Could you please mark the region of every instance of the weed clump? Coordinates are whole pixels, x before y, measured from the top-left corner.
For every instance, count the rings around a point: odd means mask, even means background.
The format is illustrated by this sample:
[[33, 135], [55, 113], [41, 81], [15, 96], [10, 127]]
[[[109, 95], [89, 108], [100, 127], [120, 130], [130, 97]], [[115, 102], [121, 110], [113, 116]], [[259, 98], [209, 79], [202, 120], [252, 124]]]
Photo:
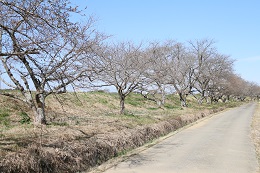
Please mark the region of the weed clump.
[[27, 113], [23, 112], [21, 112], [20, 115], [21, 118], [20, 121], [21, 124], [30, 124], [31, 123], [31, 119], [28, 115]]

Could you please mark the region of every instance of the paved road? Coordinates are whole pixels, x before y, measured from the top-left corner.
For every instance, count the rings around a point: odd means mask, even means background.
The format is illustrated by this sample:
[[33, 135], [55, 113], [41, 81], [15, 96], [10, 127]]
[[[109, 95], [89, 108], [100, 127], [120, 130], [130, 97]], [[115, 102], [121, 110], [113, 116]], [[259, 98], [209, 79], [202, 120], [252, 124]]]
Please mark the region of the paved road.
[[251, 142], [250, 135], [250, 126], [252, 117], [256, 104], [254, 103], [249, 103], [238, 108], [232, 109], [218, 114], [178, 133], [158, 144], [134, 156], [129, 158], [124, 162], [122, 162], [108, 170], [104, 173], [191, 173], [226, 173], [252, 173], [258, 171], [258, 165], [253, 143]]

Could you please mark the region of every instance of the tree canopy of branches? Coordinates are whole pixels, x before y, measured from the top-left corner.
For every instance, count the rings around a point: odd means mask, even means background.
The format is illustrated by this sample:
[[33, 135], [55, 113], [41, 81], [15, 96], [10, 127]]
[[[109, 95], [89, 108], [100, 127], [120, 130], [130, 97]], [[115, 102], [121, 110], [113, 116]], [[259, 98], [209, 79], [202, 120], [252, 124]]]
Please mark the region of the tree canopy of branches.
[[187, 107], [186, 97], [190, 94], [193, 84], [194, 65], [194, 61], [190, 56], [187, 51], [185, 46], [181, 43], [177, 43], [171, 47], [172, 52], [170, 56], [169, 61], [168, 72], [169, 70], [168, 80], [169, 84], [172, 84], [176, 92], [179, 96], [182, 108], [183, 107]]
[[146, 56], [148, 56], [149, 61], [149, 65], [145, 73], [145, 79], [141, 89], [142, 93], [146, 98], [157, 102], [160, 107], [163, 102], [164, 104], [165, 92], [166, 94], [165, 88], [171, 87], [179, 96], [182, 107], [188, 107], [186, 97], [189, 95], [193, 95], [197, 100], [200, 105], [205, 100], [209, 103], [216, 102], [220, 100], [224, 101], [229, 100], [231, 96], [239, 100], [244, 100], [246, 97], [259, 98], [258, 90], [259, 86], [256, 84], [245, 81], [234, 73], [233, 66], [234, 60], [229, 57], [229, 56], [219, 53], [214, 45], [214, 40], [204, 39], [202, 40], [189, 41], [187, 45], [170, 40], [162, 44], [155, 42], [151, 43], [146, 52]]
[[194, 95], [197, 99], [199, 104], [201, 104], [205, 98], [207, 100], [210, 95], [211, 97], [211, 101], [218, 95], [220, 98], [223, 94], [223, 83], [226, 79], [227, 75], [233, 72], [233, 60], [229, 58], [229, 56], [218, 53], [214, 45], [214, 41], [205, 39], [206, 40], [202, 40], [190, 41], [189, 44], [191, 45], [190, 50], [191, 56], [195, 59], [194, 76], [195, 81], [193, 86], [194, 90], [200, 94], [199, 98]]
[[66, 92], [68, 86], [79, 80], [88, 76], [88, 69], [83, 66], [85, 57], [95, 54], [95, 48], [104, 38], [104, 36], [92, 28], [94, 20], [90, 17], [83, 25], [75, 22], [71, 22], [70, 18], [72, 13], [79, 13], [78, 9], [69, 6], [69, 1], [65, 0], [58, 0], [54, 1], [42, 0], [29, 1], [25, 0], [0, 0], [0, 11], [1, 49], [0, 55], [1, 65], [1, 81], [10, 88], [20, 91], [20, 94], [14, 92], [0, 91], [1, 95], [9, 96], [23, 101], [31, 107], [35, 114], [34, 119], [35, 124], [46, 124], [45, 111], [45, 98], [52, 93], [59, 93]]
[[95, 69], [99, 72], [94, 80], [99, 81], [99, 86], [114, 86], [116, 89], [120, 99], [120, 108], [121, 108], [120, 112], [122, 115], [125, 111], [125, 98], [131, 93], [138, 88], [143, 84], [144, 76], [144, 72], [147, 66], [147, 62], [144, 55], [140, 45], [137, 46], [130, 42], [122, 42], [117, 44], [111, 45], [106, 47], [103, 52], [99, 57], [99, 60], [95, 59], [92, 65], [94, 64]]
[[147, 59], [148, 62], [149, 60], [149, 65], [146, 67], [144, 75], [145, 75], [145, 80], [144, 80], [141, 88], [139, 88], [141, 94], [146, 98], [157, 103], [159, 107], [163, 106], [165, 104], [166, 94], [166, 89], [170, 87], [167, 83], [168, 68], [168, 51], [168, 47], [157, 42], [152, 42], [145, 52], [145, 55]]
[[193, 95], [201, 105], [205, 100], [209, 103], [220, 100], [225, 101], [231, 98], [242, 101], [247, 97], [254, 99], [259, 99], [260, 95], [259, 85], [246, 81], [234, 73], [233, 66], [233, 61], [230, 57], [219, 52], [214, 45], [214, 41], [209, 39], [190, 41], [186, 43], [179, 43], [171, 39], [163, 43], [153, 42], [146, 48], [140, 45], [136, 45], [131, 42], [123, 42], [104, 45], [103, 40], [107, 38], [93, 27], [94, 21], [91, 16], [82, 24], [72, 21], [72, 14], [81, 14], [77, 7], [70, 6], [69, 0], [36, 0], [32, 1], [22, 0], [0, 0], [0, 81], [8, 88], [13, 90], [0, 90], [0, 95], [11, 97], [25, 102], [34, 111], [34, 124], [45, 124], [45, 100], [48, 95], [53, 94], [63, 93], [75, 86], [84, 88], [89, 80], [93, 86], [114, 86], [120, 98], [120, 114], [125, 113], [125, 98], [134, 91], [138, 91], [146, 98], [157, 102], [159, 107], [164, 105], [167, 90], [172, 90], [179, 96], [182, 107], [188, 106], [186, 96]]

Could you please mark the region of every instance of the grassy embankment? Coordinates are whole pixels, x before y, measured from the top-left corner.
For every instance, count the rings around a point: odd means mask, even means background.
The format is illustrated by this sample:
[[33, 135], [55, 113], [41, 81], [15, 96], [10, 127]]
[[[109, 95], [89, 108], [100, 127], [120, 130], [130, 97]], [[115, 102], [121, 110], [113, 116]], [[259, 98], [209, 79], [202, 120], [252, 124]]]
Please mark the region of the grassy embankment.
[[126, 99], [126, 108], [127, 112], [123, 115], [119, 115], [119, 102], [117, 94], [113, 93], [99, 92], [89, 92], [76, 94], [70, 93], [57, 96], [57, 98], [50, 96], [46, 101], [46, 107], [48, 125], [41, 128], [35, 128], [31, 122], [32, 118], [32, 113], [26, 106], [19, 102], [6, 97], [0, 97], [0, 171], [11, 172], [74, 172], [86, 170], [92, 167], [100, 164], [110, 158], [115, 157], [154, 139], [166, 134], [198, 119], [205, 116], [228, 107], [233, 107], [240, 103], [231, 102], [229, 103], [208, 104], [198, 105], [192, 96], [188, 98], [189, 108], [181, 108], [179, 100], [176, 95], [168, 95], [164, 108], [158, 108], [155, 103], [147, 100], [137, 94], [133, 94]]

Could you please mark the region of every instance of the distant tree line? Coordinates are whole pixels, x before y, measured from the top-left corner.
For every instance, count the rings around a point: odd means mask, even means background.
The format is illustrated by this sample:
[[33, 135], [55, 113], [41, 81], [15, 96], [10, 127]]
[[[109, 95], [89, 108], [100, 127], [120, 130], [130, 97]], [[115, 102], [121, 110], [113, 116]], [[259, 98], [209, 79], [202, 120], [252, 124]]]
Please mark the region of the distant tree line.
[[107, 86], [115, 86], [120, 99], [121, 114], [125, 112], [125, 99], [131, 92], [138, 92], [148, 99], [157, 103], [160, 108], [165, 102], [166, 94], [172, 91], [179, 95], [182, 107], [188, 106], [186, 97], [190, 95], [195, 97], [200, 105], [204, 102], [212, 103], [221, 100], [225, 102], [231, 99], [243, 101], [247, 97], [254, 99], [259, 99], [260, 93], [260, 87], [255, 83], [246, 81], [233, 72], [233, 61], [229, 56], [219, 53], [214, 45], [214, 41], [209, 39], [193, 40], [186, 43], [180, 43], [173, 40], [162, 42], [151, 42], [146, 47], [129, 42], [111, 43], [104, 42], [109, 37], [93, 28], [95, 22], [91, 16], [85, 22], [79, 23], [71, 20], [72, 15], [81, 14], [77, 7], [72, 7], [69, 0], [58, 0], [54, 2], [47, 0], [37, 0], [33, 1], [21, 0], [0, 0], [0, 81], [7, 87], [20, 92], [8, 92], [11, 90], [0, 90], [0, 95], [11, 97], [24, 102], [34, 111], [34, 124], [46, 124], [45, 111], [45, 100], [48, 95], [63, 93], [74, 87], [84, 88], [90, 86], [100, 87]]

